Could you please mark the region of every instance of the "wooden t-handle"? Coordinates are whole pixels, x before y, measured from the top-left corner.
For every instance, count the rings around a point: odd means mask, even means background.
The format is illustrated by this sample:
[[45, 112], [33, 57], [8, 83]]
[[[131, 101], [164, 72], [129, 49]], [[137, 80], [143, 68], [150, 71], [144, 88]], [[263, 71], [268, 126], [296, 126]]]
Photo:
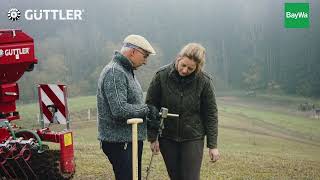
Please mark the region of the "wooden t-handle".
[[139, 118], [131, 118], [133, 119], [128, 119], [127, 122], [127, 124], [138, 124], [143, 122], [143, 119]]
[[144, 119], [138, 118], [127, 119], [127, 124], [131, 124], [132, 126], [132, 170], [133, 180], [137, 180], [138, 178], [138, 141], [137, 124], [142, 123]]

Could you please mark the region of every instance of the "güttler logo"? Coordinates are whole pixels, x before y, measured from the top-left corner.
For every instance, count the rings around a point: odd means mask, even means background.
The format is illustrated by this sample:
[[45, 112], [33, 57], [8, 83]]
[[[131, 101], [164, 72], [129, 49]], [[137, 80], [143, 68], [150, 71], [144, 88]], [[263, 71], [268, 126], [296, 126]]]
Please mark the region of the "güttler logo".
[[9, 10], [8, 13], [8, 19], [12, 21], [15, 21], [19, 20], [19, 19], [21, 15], [20, 11], [18, 9], [14, 8], [13, 8]]
[[4, 54], [4, 52], [1, 48], [0, 50], [0, 56], [1, 58]]

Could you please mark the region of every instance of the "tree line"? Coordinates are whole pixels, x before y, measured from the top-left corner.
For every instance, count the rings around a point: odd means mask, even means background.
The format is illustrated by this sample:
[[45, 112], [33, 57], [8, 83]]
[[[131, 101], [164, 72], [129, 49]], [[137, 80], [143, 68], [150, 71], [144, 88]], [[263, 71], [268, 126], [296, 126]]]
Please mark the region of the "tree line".
[[[114, 51], [121, 48], [121, 42], [127, 34], [141, 34], [151, 41], [157, 51], [157, 55], [149, 58], [149, 64], [136, 72], [145, 91], [155, 71], [163, 65], [172, 62], [181, 48], [188, 42], [197, 42], [203, 44], [207, 51], [207, 59], [205, 68], [214, 78], [217, 93], [227, 90], [238, 89], [297, 95], [308, 97], [320, 97], [320, 53], [318, 49], [320, 45], [320, 23], [315, 17], [320, 10], [319, 1], [310, 0], [310, 10], [312, 15], [310, 19], [311, 25], [309, 29], [285, 29], [283, 23], [283, 12], [284, 0], [274, 2], [263, 0], [258, 2], [253, 0], [225, 1], [218, 1], [204, 0], [200, 2], [196, 0], [179, 1], [158, 1], [140, 0], [136, 2], [130, 0], [116, 1], [101, 1], [90, 4], [83, 0], [59, 1], [53, 3], [36, 0], [32, 8], [40, 8], [46, 7], [84, 9], [84, 20], [71, 22], [63, 21], [22, 21], [13, 23], [8, 21], [0, 20], [3, 27], [23, 29], [35, 39], [36, 55], [39, 61], [34, 70], [25, 74], [23, 78], [19, 81], [22, 101], [27, 102], [37, 99], [36, 83], [62, 83], [68, 85], [70, 96], [95, 95], [97, 80], [101, 70], [112, 58]], [[31, 8], [27, 3], [21, 3], [19, 9]], [[0, 7], [5, 12], [13, 3]]]

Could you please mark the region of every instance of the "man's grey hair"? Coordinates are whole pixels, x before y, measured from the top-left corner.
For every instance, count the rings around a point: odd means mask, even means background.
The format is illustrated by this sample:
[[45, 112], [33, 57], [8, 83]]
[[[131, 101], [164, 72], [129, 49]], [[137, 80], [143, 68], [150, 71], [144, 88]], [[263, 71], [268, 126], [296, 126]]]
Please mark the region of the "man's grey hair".
[[123, 46], [122, 47], [120, 51], [122, 53], [126, 52], [134, 48], [129, 47], [126, 47], [125, 45]]

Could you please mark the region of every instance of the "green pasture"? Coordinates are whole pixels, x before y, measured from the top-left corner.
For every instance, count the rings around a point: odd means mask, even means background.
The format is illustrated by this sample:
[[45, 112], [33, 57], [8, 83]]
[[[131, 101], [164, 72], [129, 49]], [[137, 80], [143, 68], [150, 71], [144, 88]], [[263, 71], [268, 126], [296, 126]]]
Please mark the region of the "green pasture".
[[[247, 102], [246, 97], [218, 97], [219, 117], [219, 132], [218, 147], [222, 158], [216, 163], [209, 162], [208, 152], [207, 148], [204, 148], [204, 156], [201, 173], [201, 179], [300, 179], [320, 179], [320, 120], [314, 117], [310, 117], [303, 114], [295, 113], [292, 102], [299, 103], [303, 101], [296, 98], [289, 102], [287, 97], [285, 101], [280, 98], [270, 98], [264, 96], [265, 101], [261, 103], [261, 97], [250, 97]], [[99, 143], [96, 138], [97, 134], [95, 110], [96, 106], [96, 101], [95, 96], [73, 98], [69, 100], [70, 116], [73, 124], [76, 167], [76, 173], [73, 179], [114, 179], [111, 165], [102, 152], [99, 147]], [[28, 105], [22, 105], [18, 107], [23, 120], [17, 122], [18, 125], [23, 125], [31, 127], [37, 127], [36, 119], [38, 111], [38, 104], [30, 104]], [[151, 172], [151, 179], [157, 180], [164, 179], [169, 179], [161, 155], [158, 155], [154, 160]], [[146, 174], [146, 169], [150, 159], [151, 155], [148, 141], [144, 143], [143, 163], [143, 178]], [[87, 119], [88, 108], [92, 109], [92, 120]], [[50, 146], [56, 149], [56, 146], [52, 145]]]

